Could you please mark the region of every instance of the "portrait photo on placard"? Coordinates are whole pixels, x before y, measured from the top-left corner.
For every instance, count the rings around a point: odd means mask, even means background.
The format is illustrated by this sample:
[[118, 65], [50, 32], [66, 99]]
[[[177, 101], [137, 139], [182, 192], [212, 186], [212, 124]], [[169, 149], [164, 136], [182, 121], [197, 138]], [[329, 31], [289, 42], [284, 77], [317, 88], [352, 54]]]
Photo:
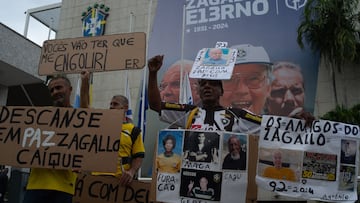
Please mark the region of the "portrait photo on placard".
[[181, 175], [180, 196], [183, 197], [193, 198], [200, 199], [218, 201], [220, 201], [221, 193], [222, 176], [222, 172], [205, 171], [199, 170], [187, 169], [183, 169]]
[[259, 151], [258, 174], [263, 177], [267, 178], [297, 182], [300, 180], [301, 172], [302, 155], [302, 151], [290, 150], [284, 149], [264, 148], [260, 148]]
[[193, 131], [189, 131], [185, 133], [184, 144], [184, 159], [189, 161], [196, 162], [215, 163], [219, 163], [219, 146], [220, 136], [217, 132], [213, 132]]
[[247, 162], [247, 148], [248, 150], [247, 143], [247, 135], [243, 134], [225, 133], [223, 135], [223, 140], [222, 161], [222, 169], [231, 170], [246, 170]]
[[181, 164], [182, 160], [181, 158], [183, 138], [183, 131], [168, 130], [164, 130], [159, 132], [158, 141], [158, 149], [156, 159], [156, 170], [159, 172], [172, 173], [176, 173], [180, 172]]

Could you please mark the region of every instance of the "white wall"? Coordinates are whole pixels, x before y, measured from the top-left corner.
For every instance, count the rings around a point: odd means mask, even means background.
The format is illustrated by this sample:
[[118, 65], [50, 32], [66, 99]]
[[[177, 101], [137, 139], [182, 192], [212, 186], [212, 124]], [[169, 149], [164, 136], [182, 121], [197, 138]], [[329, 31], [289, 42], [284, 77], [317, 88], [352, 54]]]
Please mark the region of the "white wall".
[[[341, 73], [337, 72], [336, 75], [337, 92], [339, 104], [347, 107], [351, 107], [355, 105], [360, 103], [360, 64], [344, 64], [343, 68]], [[314, 116], [318, 117], [325, 114], [325, 113], [334, 109], [336, 105], [335, 102], [331, 76], [329, 67], [327, 67], [325, 62], [321, 61], [319, 68], [318, 81], [316, 98], [315, 103]]]
[[[103, 4], [110, 8], [105, 30], [105, 35], [133, 32], [147, 32], [148, 28], [148, 10], [150, 0], [104, 0], [100, 1], [90, 0], [75, 1], [71, 0], [63, 0], [62, 3], [59, 30], [57, 34], [57, 39], [66, 38], [71, 38], [82, 37], [82, 24], [81, 17], [82, 13], [86, 11], [89, 6], [93, 7], [94, 3]], [[125, 70], [115, 71], [99, 73], [94, 73], [93, 98], [93, 107], [98, 108], [109, 108], [109, 103], [112, 96], [118, 94], [125, 94]], [[143, 69], [128, 71], [128, 76], [130, 79], [131, 105], [134, 110], [136, 106], [139, 90], [143, 76]], [[75, 88], [77, 79], [80, 75], [70, 75], [68, 76]], [[155, 0], [151, 7], [152, 15], [155, 10], [156, 6], [156, 0]], [[132, 25], [129, 24], [132, 21]]]

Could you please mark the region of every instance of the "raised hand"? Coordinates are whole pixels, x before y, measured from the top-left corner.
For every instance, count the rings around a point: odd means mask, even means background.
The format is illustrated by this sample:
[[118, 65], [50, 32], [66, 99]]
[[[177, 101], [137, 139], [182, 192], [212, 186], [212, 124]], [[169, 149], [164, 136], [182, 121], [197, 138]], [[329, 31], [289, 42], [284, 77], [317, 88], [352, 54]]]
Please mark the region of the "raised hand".
[[163, 61], [164, 55], [157, 55], [153, 57], [148, 60], [148, 68], [150, 72], [157, 72], [161, 67], [163, 63]]

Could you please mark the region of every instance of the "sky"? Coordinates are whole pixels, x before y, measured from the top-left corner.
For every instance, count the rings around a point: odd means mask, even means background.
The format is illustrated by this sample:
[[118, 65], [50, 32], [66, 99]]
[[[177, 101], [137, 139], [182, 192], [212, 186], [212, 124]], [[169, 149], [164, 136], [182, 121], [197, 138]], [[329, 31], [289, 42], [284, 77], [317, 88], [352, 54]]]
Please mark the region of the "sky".
[[[5, 2], [1, 8], [0, 17], [0, 22], [4, 24], [20, 34], [23, 35], [25, 26], [26, 16], [25, 12], [29, 9], [35, 8], [61, 2], [61, 0], [14, 0]], [[27, 38], [41, 46], [44, 41], [48, 39], [49, 31], [47, 27], [40, 23], [34, 18], [30, 17], [29, 26], [28, 31]], [[52, 32], [49, 39], [54, 39], [54, 33]]]

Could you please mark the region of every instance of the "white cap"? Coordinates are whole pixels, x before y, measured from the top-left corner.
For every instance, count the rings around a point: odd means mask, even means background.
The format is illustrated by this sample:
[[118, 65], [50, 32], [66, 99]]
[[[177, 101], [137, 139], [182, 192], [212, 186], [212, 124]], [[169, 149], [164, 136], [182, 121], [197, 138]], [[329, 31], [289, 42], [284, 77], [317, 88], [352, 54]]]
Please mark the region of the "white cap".
[[272, 64], [267, 53], [263, 47], [261, 46], [256, 47], [249, 44], [243, 44], [239, 45], [235, 45], [229, 48], [237, 49], [238, 51], [236, 60], [235, 64], [240, 64], [255, 63], [259, 63]]

